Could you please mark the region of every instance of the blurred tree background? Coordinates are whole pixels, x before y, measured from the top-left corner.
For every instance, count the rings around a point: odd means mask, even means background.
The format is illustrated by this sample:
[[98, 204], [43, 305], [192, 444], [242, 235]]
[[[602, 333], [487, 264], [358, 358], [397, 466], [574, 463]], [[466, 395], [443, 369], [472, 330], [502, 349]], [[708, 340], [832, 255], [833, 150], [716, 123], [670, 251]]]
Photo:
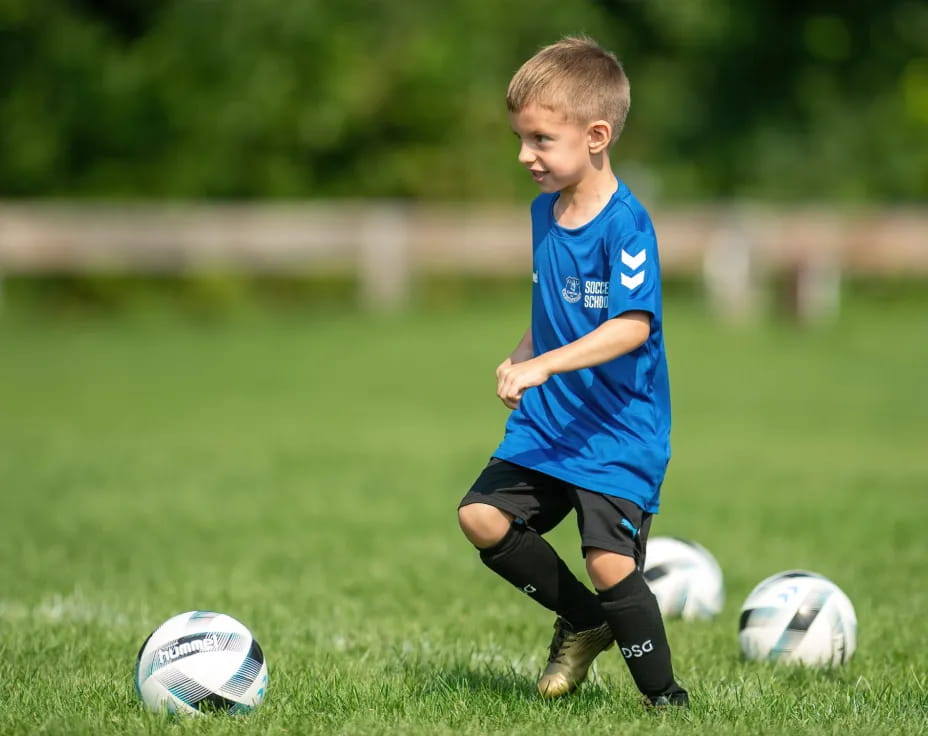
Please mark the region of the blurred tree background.
[[503, 100], [510, 74], [537, 48], [568, 33], [587, 32], [622, 58], [633, 84], [631, 120], [617, 150], [617, 169], [651, 197], [666, 201], [739, 197], [826, 202], [914, 202], [928, 197], [928, 4], [911, 0], [861, 2], [686, 0], [511, 0], [502, 4], [475, 0], [340, 0], [42, 0], [0, 0], [0, 196], [42, 196], [231, 198], [384, 196], [423, 199], [523, 199], [535, 190], [518, 165]]

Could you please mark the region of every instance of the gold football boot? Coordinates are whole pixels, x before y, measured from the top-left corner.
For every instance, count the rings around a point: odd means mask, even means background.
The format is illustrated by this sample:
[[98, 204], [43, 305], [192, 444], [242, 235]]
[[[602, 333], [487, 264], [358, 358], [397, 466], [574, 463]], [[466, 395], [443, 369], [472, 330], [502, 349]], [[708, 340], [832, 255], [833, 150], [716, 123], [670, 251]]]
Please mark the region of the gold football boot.
[[572, 692], [586, 679], [589, 668], [596, 657], [614, 644], [613, 634], [607, 622], [595, 628], [576, 632], [567, 621], [558, 616], [554, 626], [555, 631], [550, 647], [548, 663], [536, 686], [542, 696], [549, 699], [559, 697]]

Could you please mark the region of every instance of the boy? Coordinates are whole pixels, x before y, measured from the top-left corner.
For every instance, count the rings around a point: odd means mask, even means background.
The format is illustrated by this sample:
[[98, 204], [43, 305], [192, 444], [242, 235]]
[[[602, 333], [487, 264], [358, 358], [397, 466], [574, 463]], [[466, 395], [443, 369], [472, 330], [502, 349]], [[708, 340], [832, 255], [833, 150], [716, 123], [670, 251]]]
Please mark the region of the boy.
[[[642, 575], [647, 536], [669, 457], [669, 388], [663, 341], [659, 267], [655, 235], [648, 214], [610, 168], [609, 151], [622, 130], [630, 102], [629, 83], [617, 58], [586, 37], [573, 37], [544, 48], [522, 66], [510, 82], [506, 98], [512, 127], [520, 142], [519, 157], [543, 192], [532, 202], [533, 286], [531, 325], [509, 357], [497, 367], [497, 396], [512, 410], [501, 445], [458, 508], [461, 529], [489, 568], [557, 615], [548, 664], [537, 685], [542, 697], [553, 698], [572, 692], [585, 678], [594, 658], [617, 641], [634, 680], [649, 706], [688, 706], [688, 694], [673, 678], [670, 650], [657, 604]], [[576, 510], [585, 564], [596, 594], [583, 585], [542, 537], [572, 510]]]

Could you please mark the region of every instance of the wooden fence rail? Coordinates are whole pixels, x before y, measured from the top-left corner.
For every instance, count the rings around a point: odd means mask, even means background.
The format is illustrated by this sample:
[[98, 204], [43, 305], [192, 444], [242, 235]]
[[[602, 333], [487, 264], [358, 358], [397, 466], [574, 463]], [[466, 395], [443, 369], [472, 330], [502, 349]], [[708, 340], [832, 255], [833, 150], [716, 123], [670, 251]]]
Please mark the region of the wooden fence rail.
[[[370, 305], [387, 308], [403, 305], [414, 275], [441, 273], [490, 274], [528, 274], [531, 264], [528, 207], [444, 206], [387, 201], [315, 201], [296, 203], [81, 203], [46, 201], [0, 201], [0, 274], [32, 274], [114, 272], [173, 273], [230, 268], [270, 273], [296, 270], [326, 272], [351, 270], [359, 275], [360, 298]], [[745, 205], [721, 205], [655, 210], [654, 217], [665, 274], [704, 274], [709, 282], [732, 283], [776, 270], [820, 270], [859, 274], [928, 276], [928, 208], [848, 211], [824, 208], [779, 208]]]

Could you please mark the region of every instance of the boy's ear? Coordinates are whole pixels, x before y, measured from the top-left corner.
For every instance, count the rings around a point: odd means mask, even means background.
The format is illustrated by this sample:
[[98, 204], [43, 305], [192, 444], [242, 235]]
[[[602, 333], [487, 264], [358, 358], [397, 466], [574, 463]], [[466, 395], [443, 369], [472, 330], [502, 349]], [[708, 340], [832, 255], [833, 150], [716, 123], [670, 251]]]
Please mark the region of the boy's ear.
[[611, 140], [612, 134], [611, 124], [604, 120], [597, 120], [590, 124], [588, 131], [589, 150], [592, 155], [599, 154], [607, 148]]

